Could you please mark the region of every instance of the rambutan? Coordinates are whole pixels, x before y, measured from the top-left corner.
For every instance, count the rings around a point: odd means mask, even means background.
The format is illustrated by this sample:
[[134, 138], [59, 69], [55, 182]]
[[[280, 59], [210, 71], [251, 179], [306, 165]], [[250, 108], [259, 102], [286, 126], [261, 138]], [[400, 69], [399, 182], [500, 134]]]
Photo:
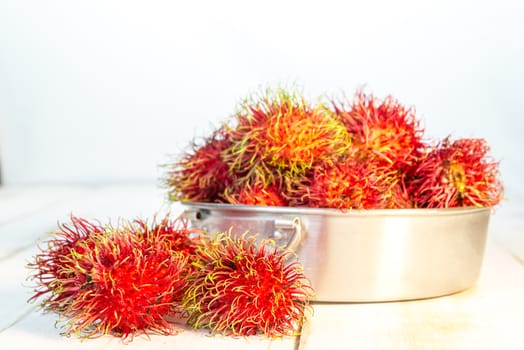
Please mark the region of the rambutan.
[[430, 151], [418, 162], [410, 176], [408, 189], [417, 207], [426, 208], [461, 207], [467, 206], [488, 207], [496, 205], [501, 201], [503, 194], [503, 187], [499, 178], [498, 163], [492, 160], [488, 155], [490, 149], [485, 140], [464, 138], [451, 142], [448, 137]]
[[309, 207], [345, 209], [372, 209], [395, 208], [408, 208], [412, 206], [407, 192], [403, 189], [402, 176], [399, 172], [381, 164], [377, 164], [371, 161], [360, 161], [352, 157], [348, 157], [332, 164], [323, 164], [315, 167], [309, 175], [293, 185], [293, 189], [289, 191], [290, 195], [290, 203], [295, 206], [300, 206], [304, 204]]
[[269, 91], [264, 95], [253, 100], [244, 102], [236, 116], [235, 123], [228, 131], [228, 136], [232, 143], [231, 149], [228, 153], [228, 162], [236, 169], [245, 170], [254, 169], [262, 163], [270, 169], [269, 173], [276, 174], [276, 180], [267, 182], [278, 182], [282, 180], [283, 176], [282, 172], [301, 173], [310, 168], [315, 161], [329, 159], [335, 155], [343, 154], [349, 148], [349, 137], [346, 130], [342, 124], [331, 116], [322, 108], [310, 104], [296, 94], [282, 90], [274, 91]]
[[152, 229], [142, 221], [138, 220], [132, 223], [121, 222], [117, 227], [99, 225], [72, 216], [73, 226], [61, 225], [59, 229], [48, 243], [48, 250], [43, 250], [29, 266], [34, 270], [33, 278], [37, 285], [32, 300], [46, 296], [41, 305], [44, 311], [58, 312], [66, 335], [73, 334], [84, 337], [92, 337], [110, 334], [124, 338], [129, 338], [141, 333], [174, 334], [176, 330], [166, 317], [173, 315], [177, 312], [186, 282], [188, 254], [176, 242], [171, 227], [177, 227], [170, 220], [163, 220]]
[[225, 202], [232, 204], [257, 205], [264, 206], [286, 206], [287, 202], [282, 193], [281, 187], [276, 184], [265, 184], [261, 181], [255, 181], [253, 184], [248, 180], [226, 189], [224, 193]]
[[344, 103], [339, 103], [332, 101], [334, 115], [343, 123], [351, 136], [352, 142], [352, 150], [357, 158], [367, 161], [382, 162], [402, 171], [410, 166], [422, 155], [425, 145], [422, 139], [424, 131], [416, 117], [413, 109], [404, 106], [390, 95], [382, 100], [359, 91], [355, 95], [353, 104], [349, 107]]
[[224, 134], [224, 129], [221, 128], [216, 130], [211, 136], [205, 139], [202, 145], [193, 144], [192, 150], [186, 153], [178, 160], [170, 164], [166, 164], [167, 170], [164, 182], [168, 190], [169, 199], [174, 201], [181, 200], [190, 201], [213, 202], [220, 201], [220, 197], [227, 186], [231, 185], [234, 180], [233, 175], [230, 171], [230, 167], [224, 158], [224, 152], [231, 147], [231, 142]]
[[310, 311], [309, 299], [312, 295], [311, 288], [298, 261], [289, 259], [289, 252], [277, 247], [270, 241], [255, 242], [256, 236], [244, 236], [235, 238], [228, 234], [223, 233], [204, 240], [198, 251], [199, 260], [195, 263], [198, 267], [190, 277], [183, 304], [188, 314], [188, 323], [196, 328], [208, 328], [214, 334], [245, 336], [257, 334], [273, 337], [296, 334]]
[[[58, 230], [53, 233], [53, 238], [47, 242], [46, 248], [41, 248], [42, 252], [34, 257], [34, 261], [28, 264], [33, 273], [30, 278], [36, 282], [35, 294], [30, 300], [46, 297], [40, 306], [47, 311], [63, 312], [77, 297], [82, 286], [89, 284], [90, 280], [87, 274], [77, 273], [76, 259], [84, 254], [86, 250], [91, 250], [94, 246], [93, 235], [102, 234], [106, 229], [99, 224], [71, 215], [71, 225], [65, 224], [60, 224]], [[90, 269], [90, 266], [84, 266], [83, 269]]]
[[[483, 206], [496, 204], [501, 200], [502, 186], [497, 177], [496, 163], [485, 157], [487, 144], [465, 140], [463, 147], [474, 149], [477, 155], [458, 151], [461, 141], [457, 141], [458, 146], [450, 145], [448, 141], [440, 147], [448, 150], [434, 150], [423, 140], [424, 130], [416, 116], [414, 108], [406, 107], [391, 96], [381, 99], [358, 90], [351, 102], [331, 100], [327, 103], [311, 104], [295, 92], [281, 89], [267, 91], [241, 103], [237, 112], [201, 146], [193, 145], [193, 151], [171, 167], [167, 177], [171, 200], [197, 201], [239, 204], [281, 206], [298, 206], [347, 209], [354, 208], [365, 209], [462, 206], [468, 205]], [[480, 162], [478, 166], [472, 165], [476, 161]]]
[[190, 258], [194, 255], [199, 244], [199, 240], [197, 239], [202, 232], [200, 229], [190, 226], [190, 222], [186, 217], [182, 216], [173, 219], [168, 213], [158, 223], [155, 219], [151, 225], [141, 220], [136, 220], [135, 224], [142, 228], [143, 233], [150, 231], [154, 236], [165, 240], [166, 244], [169, 244], [168, 248], [174, 251], [179, 252]]

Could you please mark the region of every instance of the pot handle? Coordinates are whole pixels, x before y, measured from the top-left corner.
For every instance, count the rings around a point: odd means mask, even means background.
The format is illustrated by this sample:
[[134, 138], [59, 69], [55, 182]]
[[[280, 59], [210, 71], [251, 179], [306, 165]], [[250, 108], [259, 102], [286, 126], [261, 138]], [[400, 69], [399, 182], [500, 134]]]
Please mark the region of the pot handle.
[[275, 241], [279, 242], [286, 238], [291, 234], [287, 233], [292, 231], [291, 236], [287, 241], [283, 248], [296, 252], [303, 239], [304, 233], [305, 230], [299, 217], [294, 217], [292, 218], [284, 218], [276, 219], [274, 222], [275, 229], [273, 233], [272, 237]]

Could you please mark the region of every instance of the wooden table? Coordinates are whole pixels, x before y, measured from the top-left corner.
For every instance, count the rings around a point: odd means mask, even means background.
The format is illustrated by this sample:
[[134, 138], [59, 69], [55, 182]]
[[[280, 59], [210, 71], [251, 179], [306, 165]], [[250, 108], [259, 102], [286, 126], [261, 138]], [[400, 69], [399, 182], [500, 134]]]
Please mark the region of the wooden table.
[[66, 222], [70, 213], [89, 218], [97, 218], [103, 221], [138, 217], [151, 218], [154, 213], [170, 209], [175, 213], [182, 211], [176, 204], [170, 208], [165, 204], [163, 191], [152, 185], [137, 186], [83, 187], [0, 187], [0, 344], [3, 349], [20, 349], [31, 348], [56, 350], [76, 348], [91, 349], [266, 349], [433, 349], [524, 349], [524, 206], [514, 202], [504, 203], [492, 216], [481, 278], [474, 288], [455, 295], [418, 301], [362, 304], [314, 304], [314, 314], [304, 327], [301, 336], [270, 340], [263, 337], [234, 338], [219, 336], [210, 337], [207, 332], [188, 329], [175, 336], [137, 337], [127, 346], [120, 339], [108, 336], [86, 341], [63, 337], [54, 325], [57, 318], [55, 314], [42, 314], [35, 305], [26, 303], [32, 292], [27, 283], [28, 269], [24, 266], [37, 251], [36, 242], [47, 237], [46, 233], [56, 228], [57, 221]]

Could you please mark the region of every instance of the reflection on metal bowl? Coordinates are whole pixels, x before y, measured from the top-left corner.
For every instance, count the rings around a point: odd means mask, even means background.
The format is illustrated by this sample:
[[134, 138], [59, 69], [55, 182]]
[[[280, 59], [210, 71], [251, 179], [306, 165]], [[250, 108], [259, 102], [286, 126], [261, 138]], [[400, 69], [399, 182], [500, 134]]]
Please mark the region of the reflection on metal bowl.
[[211, 234], [231, 229], [233, 234], [240, 235], [247, 231], [260, 237], [273, 239], [279, 244], [295, 251], [315, 291], [317, 301], [332, 302], [372, 302], [419, 299], [445, 295], [461, 291], [473, 286], [478, 278], [481, 268], [491, 208], [409, 209], [352, 210], [344, 211], [330, 209], [248, 206], [240, 205], [184, 202], [185, 212], [189, 215], [192, 225], [202, 228]]

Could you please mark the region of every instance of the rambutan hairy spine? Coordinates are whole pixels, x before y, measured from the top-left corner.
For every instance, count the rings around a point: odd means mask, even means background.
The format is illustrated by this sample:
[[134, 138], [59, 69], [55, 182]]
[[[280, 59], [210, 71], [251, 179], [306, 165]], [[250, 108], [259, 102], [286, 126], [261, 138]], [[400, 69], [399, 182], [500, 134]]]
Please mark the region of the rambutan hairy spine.
[[356, 157], [364, 161], [371, 160], [375, 162], [382, 162], [387, 165], [403, 171], [411, 166], [425, 150], [425, 143], [422, 138], [424, 130], [416, 116], [413, 108], [406, 107], [391, 96], [385, 98], [381, 100], [370, 94], [366, 94], [361, 90], [356, 93], [353, 102], [348, 106], [345, 101], [339, 102], [332, 100], [331, 103], [333, 115], [344, 124], [352, 139], [352, 150]]
[[232, 237], [230, 233], [221, 233], [212, 238], [206, 238], [198, 252], [199, 260], [195, 263], [198, 267], [190, 277], [183, 303], [185, 309], [188, 313], [188, 323], [196, 328], [208, 328], [211, 333], [238, 336], [247, 336], [257, 334], [263, 334], [268, 337], [278, 337], [296, 334], [311, 311], [309, 301], [312, 296], [312, 290], [298, 261], [289, 261], [289, 252], [275, 246], [273, 242], [265, 241], [257, 244], [255, 236]]
[[224, 158], [227, 151], [231, 146], [231, 142], [225, 134], [223, 128], [219, 128], [209, 137], [204, 140], [202, 146], [194, 143], [191, 150], [175, 161], [169, 164], [164, 165], [167, 170], [164, 180], [164, 184], [168, 191], [169, 199], [173, 201], [183, 200], [190, 201], [213, 202], [220, 201], [225, 188], [233, 183], [234, 179], [230, 169], [231, 168]]
[[62, 225], [48, 243], [49, 250], [43, 249], [28, 266], [34, 272], [30, 277], [36, 283], [35, 294], [30, 300], [45, 298], [40, 305], [45, 312], [58, 312], [60, 324], [66, 335], [72, 334], [88, 338], [111, 334], [127, 340], [138, 334], [174, 334], [178, 331], [167, 318], [180, 312], [180, 299], [186, 284], [188, 260], [193, 247], [183, 236], [192, 233], [185, 223], [167, 218], [149, 225], [140, 219], [130, 222], [122, 221], [116, 226], [94, 223], [72, 216], [73, 226]]
[[503, 196], [503, 186], [499, 177], [498, 162], [494, 161], [489, 155], [490, 148], [484, 139], [474, 139], [466, 138], [453, 141], [447, 137], [423, 156], [411, 172], [408, 187], [416, 206], [420, 208], [440, 208], [473, 206], [478, 207], [491, 207], [499, 203]]
[[319, 106], [312, 105], [293, 91], [286, 91], [282, 89], [276, 91], [268, 90], [262, 95], [246, 101], [241, 107], [235, 118], [235, 123], [228, 130], [228, 136], [232, 142], [228, 162], [236, 169], [247, 169], [262, 162], [277, 172], [287, 171], [300, 173], [311, 167], [314, 161], [329, 158], [334, 154], [343, 154], [349, 145], [349, 138], [343, 125], [336, 121]]

